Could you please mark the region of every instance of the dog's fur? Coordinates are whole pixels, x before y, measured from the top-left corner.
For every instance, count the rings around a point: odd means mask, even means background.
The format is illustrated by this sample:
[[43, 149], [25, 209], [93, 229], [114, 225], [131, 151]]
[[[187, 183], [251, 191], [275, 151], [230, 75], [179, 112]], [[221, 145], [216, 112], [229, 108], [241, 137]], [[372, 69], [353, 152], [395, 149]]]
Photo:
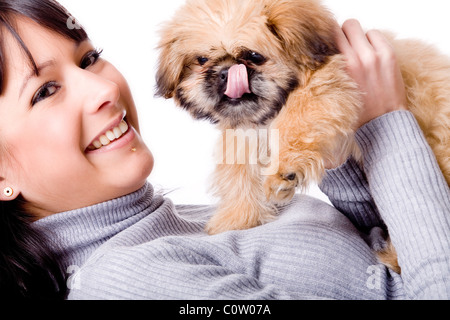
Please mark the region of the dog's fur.
[[[267, 177], [261, 175], [260, 166], [252, 164], [219, 164], [215, 172], [213, 189], [220, 200], [217, 212], [208, 224], [208, 231], [212, 234], [230, 230], [251, 228], [271, 220], [276, 214], [276, 205], [291, 199], [297, 187], [320, 181], [325, 172], [324, 163], [334, 159], [339, 151], [343, 159], [351, 155], [358, 158], [359, 154], [353, 139], [355, 126], [361, 106], [361, 101], [357, 86], [345, 71], [345, 61], [338, 51], [335, 40], [336, 22], [331, 13], [317, 0], [187, 0], [187, 4], [177, 12], [173, 20], [163, 28], [160, 46], [160, 57], [157, 78], [158, 95], [173, 99], [196, 119], [209, 119], [224, 132], [228, 129], [268, 128], [280, 130], [280, 147], [278, 162], [279, 172]], [[408, 102], [437, 158], [446, 179], [450, 184], [450, 60], [437, 52], [434, 48], [414, 40], [395, 40], [393, 36], [388, 35], [396, 51], [406, 85]], [[227, 69], [236, 64], [244, 64], [247, 68], [251, 93], [244, 94], [239, 100], [225, 97]], [[382, 260], [396, 269], [396, 256], [393, 247]]]

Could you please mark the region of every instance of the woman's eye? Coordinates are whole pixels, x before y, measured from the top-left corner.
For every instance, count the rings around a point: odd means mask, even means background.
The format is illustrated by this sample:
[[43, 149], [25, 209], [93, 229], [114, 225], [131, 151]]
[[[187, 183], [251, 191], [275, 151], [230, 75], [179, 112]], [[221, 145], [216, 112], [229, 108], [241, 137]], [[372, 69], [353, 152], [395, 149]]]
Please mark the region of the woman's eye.
[[60, 88], [60, 86], [55, 82], [49, 82], [45, 84], [35, 93], [35, 94], [32, 100], [32, 106], [33, 106], [39, 102], [48, 98], [54, 95]]
[[82, 69], [86, 69], [95, 64], [99, 59], [101, 55], [102, 51], [96, 50], [89, 52], [82, 58], [80, 65], [81, 70]]

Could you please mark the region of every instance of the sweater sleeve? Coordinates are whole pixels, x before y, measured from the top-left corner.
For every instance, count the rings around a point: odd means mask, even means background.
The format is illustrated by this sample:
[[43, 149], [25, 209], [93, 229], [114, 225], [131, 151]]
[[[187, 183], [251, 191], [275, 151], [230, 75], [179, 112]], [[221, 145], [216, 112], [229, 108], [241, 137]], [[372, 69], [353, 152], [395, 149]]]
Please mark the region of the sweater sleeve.
[[402, 268], [402, 276], [407, 293], [411, 298], [424, 299], [450, 299], [450, 191], [434, 155], [413, 115], [407, 111], [398, 111], [383, 116], [369, 123], [357, 132], [356, 138], [364, 157], [364, 169], [374, 202], [389, 231], [392, 241], [398, 253], [399, 263]]
[[332, 170], [327, 170], [327, 173], [320, 185], [320, 189], [328, 196], [332, 204], [341, 212], [361, 231], [367, 234], [375, 227], [385, 227], [371, 195], [367, 179], [359, 163], [354, 159], [350, 157], [344, 165]]

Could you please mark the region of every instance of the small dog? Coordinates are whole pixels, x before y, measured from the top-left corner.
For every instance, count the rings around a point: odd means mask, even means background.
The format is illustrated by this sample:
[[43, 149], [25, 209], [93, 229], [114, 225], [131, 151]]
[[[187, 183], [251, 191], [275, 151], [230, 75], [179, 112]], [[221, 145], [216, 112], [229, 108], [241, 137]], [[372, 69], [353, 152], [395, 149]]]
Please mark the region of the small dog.
[[[336, 45], [335, 32], [337, 23], [331, 13], [317, 0], [188, 0], [186, 4], [163, 29], [159, 47], [160, 57], [157, 75], [157, 95], [168, 99], [172, 98], [195, 118], [211, 120], [224, 133], [219, 145], [219, 153], [223, 161], [218, 165], [214, 175], [214, 191], [220, 200], [217, 211], [206, 228], [211, 235], [230, 230], [251, 228], [272, 220], [277, 214], [277, 205], [291, 200], [298, 187], [304, 187], [313, 182], [320, 182], [324, 175], [326, 161], [333, 161], [339, 152], [343, 160], [352, 155], [356, 158], [361, 158], [354, 140], [354, 128], [361, 106], [361, 96], [356, 84], [346, 73], [346, 64]], [[397, 40], [388, 34], [398, 56], [407, 89], [409, 108], [415, 115], [438, 160], [446, 179], [450, 184], [450, 60], [429, 46], [413, 40]], [[278, 170], [269, 174], [262, 174], [263, 163], [238, 162], [239, 157], [250, 158], [255, 151], [246, 145], [235, 152], [235, 139], [226, 139], [229, 130], [275, 130], [279, 135], [278, 152], [273, 152], [273, 146], [266, 149], [269, 158]], [[393, 246], [382, 258], [385, 263], [399, 271]], [[265, 148], [258, 146], [259, 153]]]

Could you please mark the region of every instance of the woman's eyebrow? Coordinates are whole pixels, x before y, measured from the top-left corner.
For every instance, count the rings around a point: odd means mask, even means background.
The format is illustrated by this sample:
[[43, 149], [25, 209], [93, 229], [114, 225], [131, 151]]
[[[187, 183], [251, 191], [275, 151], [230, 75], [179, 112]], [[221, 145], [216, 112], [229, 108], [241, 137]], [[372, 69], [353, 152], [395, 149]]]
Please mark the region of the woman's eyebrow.
[[31, 79], [35, 77], [39, 77], [40, 73], [45, 69], [55, 65], [56, 64], [54, 60], [50, 60], [38, 65], [36, 70], [31, 70], [31, 72], [25, 77], [20, 91], [19, 98], [22, 96], [23, 92]]

